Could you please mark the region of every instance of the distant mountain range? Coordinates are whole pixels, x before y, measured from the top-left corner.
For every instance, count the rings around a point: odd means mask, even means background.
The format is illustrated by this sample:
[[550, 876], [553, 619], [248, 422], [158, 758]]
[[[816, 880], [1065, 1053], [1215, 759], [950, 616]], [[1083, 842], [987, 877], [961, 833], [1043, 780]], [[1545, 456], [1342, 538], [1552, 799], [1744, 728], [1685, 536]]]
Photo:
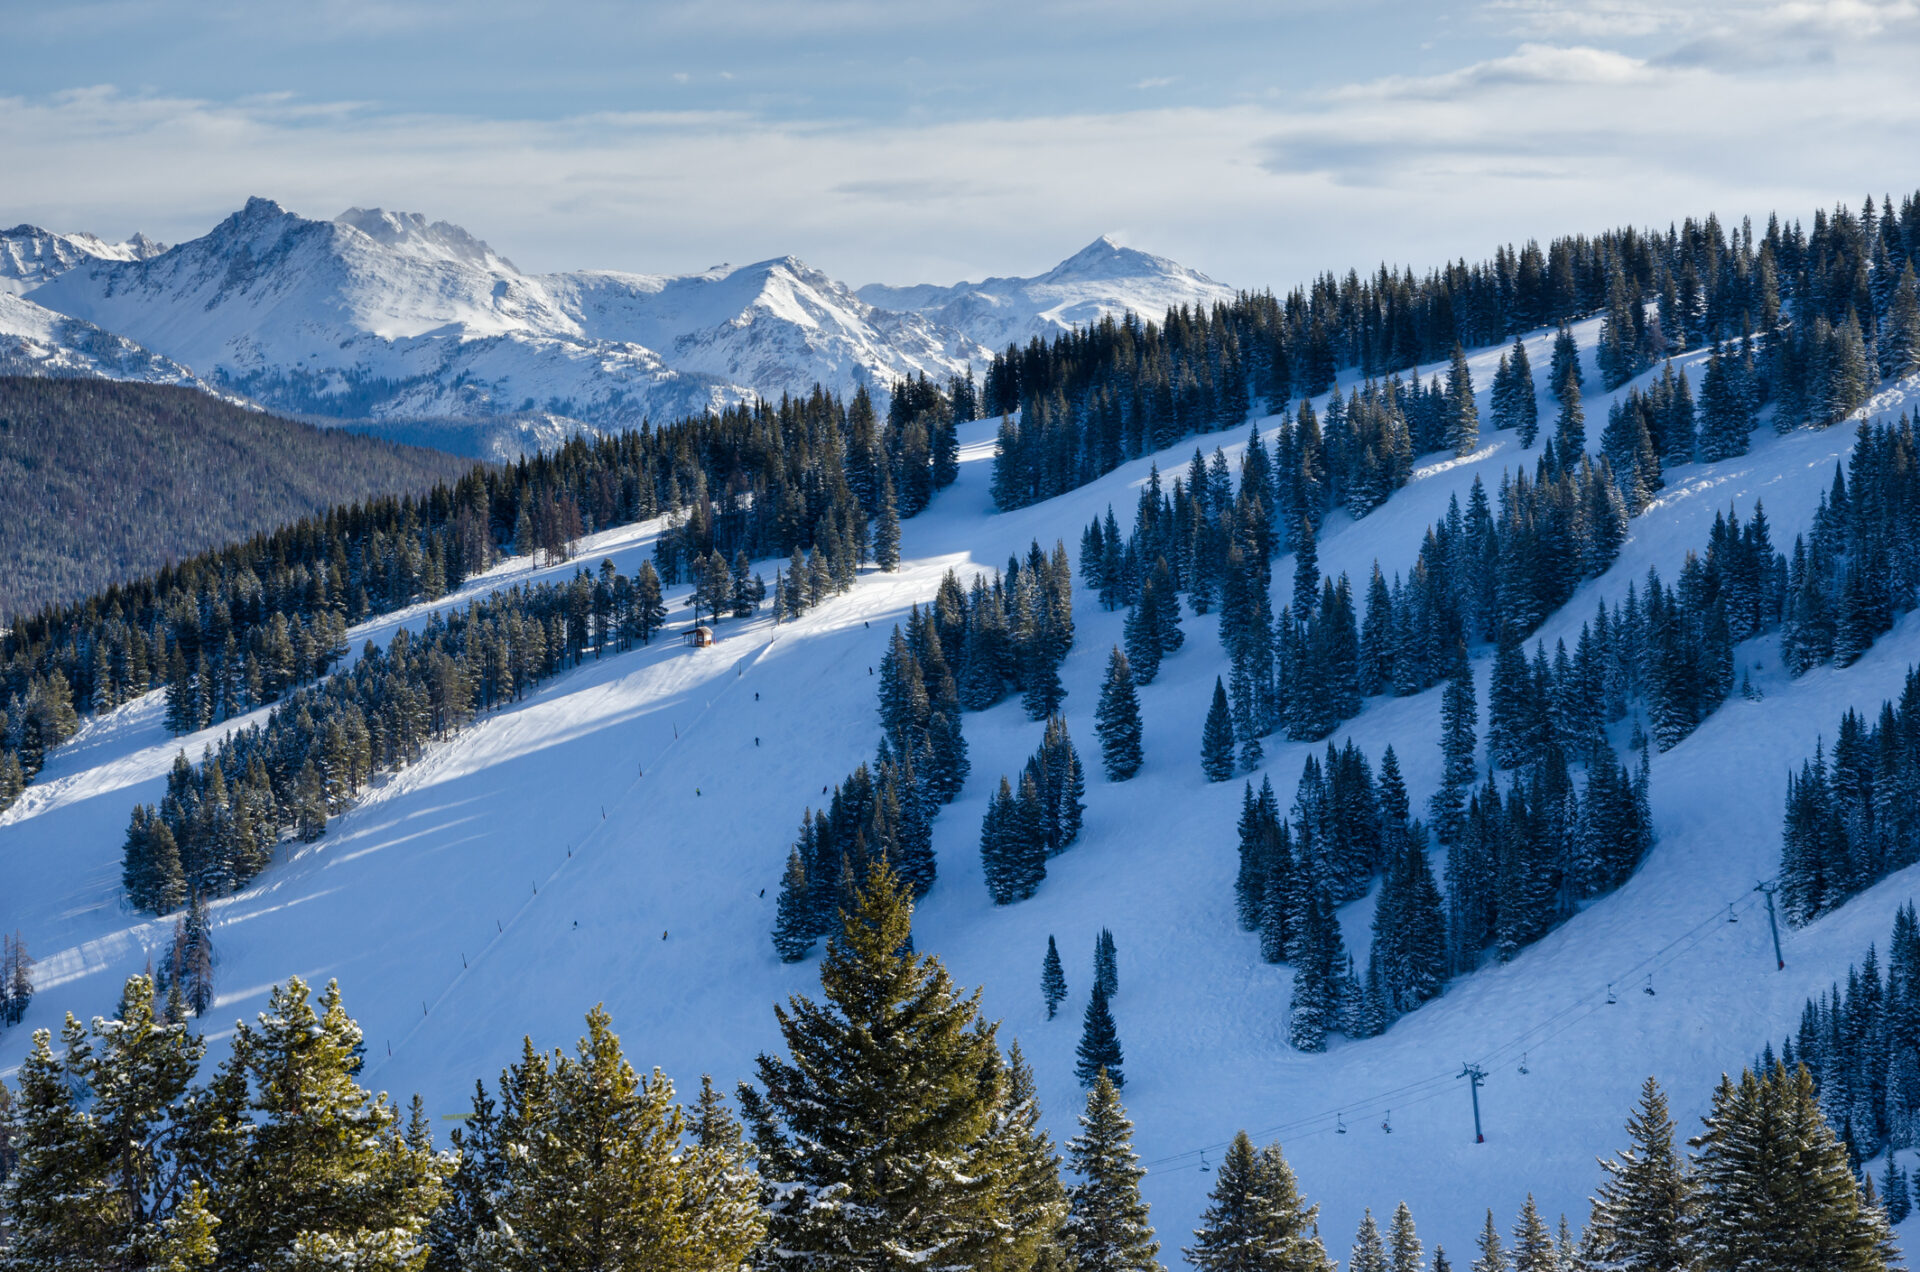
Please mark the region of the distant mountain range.
[[615, 428], [823, 386], [844, 394], [864, 385], [883, 395], [899, 378], [922, 373], [941, 379], [978, 367], [998, 348], [1130, 310], [1156, 319], [1170, 306], [1230, 299], [1234, 290], [1171, 261], [1100, 239], [1042, 276], [934, 286], [850, 288], [791, 256], [677, 276], [590, 271], [529, 275], [465, 229], [414, 214], [355, 208], [330, 221], [305, 218], [257, 197], [200, 238], [168, 248], [138, 235], [124, 244], [21, 225], [0, 235], [0, 370], [203, 385], [285, 412], [352, 423], [358, 429], [494, 458], [538, 448], [579, 429]]

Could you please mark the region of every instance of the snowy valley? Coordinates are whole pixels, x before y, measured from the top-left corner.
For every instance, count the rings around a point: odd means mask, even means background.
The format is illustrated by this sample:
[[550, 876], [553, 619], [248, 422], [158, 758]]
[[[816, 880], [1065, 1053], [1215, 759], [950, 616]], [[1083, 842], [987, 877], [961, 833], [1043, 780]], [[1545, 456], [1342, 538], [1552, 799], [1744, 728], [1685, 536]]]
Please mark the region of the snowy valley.
[[[1141, 690], [1146, 767], [1124, 784], [1099, 776], [1092, 711], [1125, 619], [1076, 582], [1063, 714], [1088, 766], [1085, 828], [1030, 900], [995, 907], [982, 878], [979, 827], [998, 776], [1017, 773], [1043, 730], [1013, 700], [964, 717], [973, 774], [933, 827], [939, 879], [915, 913], [915, 944], [940, 957], [1033, 1062], [1048, 1127], [1064, 1143], [1084, 1100], [1073, 1071], [1096, 934], [1110, 928], [1119, 952], [1118, 1026], [1147, 1197], [1169, 1259], [1199, 1219], [1226, 1143], [1238, 1128], [1282, 1144], [1339, 1255], [1368, 1206], [1381, 1221], [1401, 1199], [1462, 1267], [1488, 1207], [1504, 1228], [1527, 1194], [1578, 1225], [1643, 1079], [1657, 1076], [1690, 1134], [1719, 1077], [1795, 1031], [1802, 1009], [1887, 932], [1920, 880], [1904, 868], [1825, 918], [1780, 932], [1785, 968], [1776, 972], [1760, 883], [1779, 876], [1784, 784], [1849, 705], [1871, 716], [1920, 659], [1920, 613], [1908, 612], [1854, 664], [1788, 675], [1777, 631], [1737, 647], [1737, 672], [1751, 685], [1650, 765], [1655, 847], [1633, 877], [1503, 964], [1491, 959], [1380, 1035], [1307, 1054], [1287, 1045], [1292, 976], [1236, 924], [1234, 886], [1242, 780], [1270, 778], [1285, 810], [1307, 757], [1352, 740], [1372, 759], [1392, 744], [1418, 811], [1441, 780], [1441, 689], [1373, 698], [1322, 742], [1269, 740], [1257, 769], [1210, 784], [1197, 761], [1211, 683], [1226, 671], [1214, 614], [1185, 616], [1186, 643]], [[712, 648], [684, 648], [687, 587], [670, 588], [671, 625], [641, 650], [593, 658], [375, 784], [314, 843], [282, 842], [258, 879], [212, 906], [218, 994], [206, 1021], [217, 1054], [227, 1020], [252, 1016], [287, 975], [338, 981], [366, 1036], [366, 1084], [421, 1095], [437, 1120], [464, 1113], [475, 1077], [490, 1081], [521, 1047], [571, 1044], [589, 1007], [604, 1003], [637, 1066], [659, 1065], [688, 1091], [705, 1072], [727, 1088], [779, 1042], [771, 1004], [817, 990], [818, 957], [785, 965], [770, 946], [780, 871], [804, 810], [875, 750], [875, 676], [891, 631], [955, 569], [962, 580], [1078, 534], [1110, 507], [1126, 518], [1153, 470], [1168, 478], [1217, 447], [1236, 470], [1251, 429], [1270, 440], [1281, 422], [1256, 407], [1251, 421], [1142, 454], [1078, 489], [1001, 513], [990, 494], [997, 420], [962, 426], [958, 479], [903, 525], [898, 571], [863, 570], [853, 589], [790, 621], [722, 619]], [[409, 221], [376, 224], [412, 262], [404, 275], [354, 280], [368, 232], [253, 205], [216, 234], [249, 236], [250, 275], [194, 243], [145, 263], [80, 265], [35, 295], [257, 391], [313, 341], [343, 333], [364, 374], [438, 398], [393, 369], [438, 336], [414, 298], [428, 294], [464, 329], [463, 358], [527, 358], [527, 384], [593, 340], [685, 356], [653, 382], [715, 392], [750, 353], [707, 336], [774, 289], [790, 318], [827, 287], [797, 263], [669, 281], [581, 274], [528, 280], [476, 243]], [[131, 913], [119, 883], [129, 808], [161, 800], [171, 765], [266, 712], [175, 739], [154, 692], [88, 721], [0, 821], [6, 928], [31, 935], [38, 991], [23, 1024], [0, 1035], [0, 1072], [19, 1064], [31, 1029], [110, 1010], [124, 978], [164, 959], [173, 922]], [[1804, 533], [1855, 442], [1851, 423], [1778, 435], [1761, 428], [1747, 454], [1672, 468], [1611, 563], [1527, 640], [1573, 643], [1598, 602], [1617, 603], [1654, 568], [1671, 581], [1729, 510], [1746, 522], [1762, 502], [1778, 548]], [[1480, 480], [1490, 492], [1543, 451], [1485, 426], [1470, 454], [1419, 456], [1409, 481], [1366, 517], [1334, 511], [1318, 531], [1319, 568], [1330, 578], [1410, 571], [1425, 532]], [[353, 651], [501, 587], [612, 564], [632, 575], [666, 527], [658, 520], [588, 534], [564, 565], [512, 557], [453, 594], [352, 629]], [[985, 301], [933, 291], [881, 298], [924, 315], [882, 355], [848, 344], [806, 363], [808, 376], [954, 371], [967, 360], [932, 334]], [[279, 305], [274, 262], [302, 253], [339, 274], [329, 306]], [[1598, 318], [1571, 327], [1584, 358], [1590, 438], [1613, 403], [1656, 379], [1659, 368], [1600, 393]], [[1892, 423], [1920, 406], [1920, 376], [1885, 384], [1858, 417]], [[1038, 982], [1050, 936], [1063, 953], [1070, 998], [1048, 1021]], [[1339, 909], [1346, 946], [1364, 964], [1373, 896]], [[1467, 353], [1482, 421], [1505, 344]], [[1524, 336], [1543, 403], [1555, 332]], [[1466, 1064], [1481, 1066], [1485, 1143], [1475, 1143]], [[1005, 290], [1060, 305], [1068, 321], [1084, 317], [1068, 291]], [[1494, 650], [1475, 646], [1472, 667], [1484, 705]], [[322, 395], [347, 372], [329, 363], [303, 382]], [[840, 292], [835, 314], [872, 322], [863, 302]], [[1699, 388], [1706, 351], [1672, 360]], [[1278, 597], [1294, 573], [1290, 554], [1273, 563]], [[1030, 329], [990, 313], [995, 340]]]

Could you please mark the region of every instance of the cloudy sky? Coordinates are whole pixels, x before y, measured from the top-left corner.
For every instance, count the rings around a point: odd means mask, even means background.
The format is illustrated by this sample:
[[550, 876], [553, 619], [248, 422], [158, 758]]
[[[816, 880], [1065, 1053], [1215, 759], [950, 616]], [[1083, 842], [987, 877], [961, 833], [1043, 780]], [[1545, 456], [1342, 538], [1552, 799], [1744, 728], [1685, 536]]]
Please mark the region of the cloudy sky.
[[1760, 217], [1920, 188], [1920, 0], [1593, 0], [1370, 3], [1365, 0], [722, 0], [526, 5], [485, 0], [196, 0], [71, 0], [12, 10], [0, 97], [0, 220], [176, 240], [196, 236], [256, 193], [313, 217], [376, 204], [459, 222], [527, 269], [686, 270], [793, 253], [851, 283], [941, 281], [1040, 271], [1104, 232], [1241, 286], [1285, 288], [1322, 270], [1483, 256], [1496, 242], [1709, 212]]

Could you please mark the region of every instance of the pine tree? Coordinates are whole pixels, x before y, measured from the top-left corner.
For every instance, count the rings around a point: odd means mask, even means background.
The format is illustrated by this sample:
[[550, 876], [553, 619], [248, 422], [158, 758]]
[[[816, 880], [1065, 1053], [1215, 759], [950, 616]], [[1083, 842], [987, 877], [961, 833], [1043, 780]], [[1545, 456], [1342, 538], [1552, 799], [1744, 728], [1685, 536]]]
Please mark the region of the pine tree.
[[1119, 985], [1117, 958], [1117, 947], [1111, 930], [1103, 927], [1097, 939], [1094, 960], [1094, 973], [1096, 982], [1109, 999], [1117, 996]]
[[816, 940], [810, 887], [800, 849], [791, 849], [777, 898], [776, 923], [772, 933], [774, 946], [782, 961], [790, 963], [801, 961], [812, 949]]
[[173, 1213], [163, 1222], [163, 1236], [157, 1248], [152, 1266], [159, 1272], [213, 1272], [219, 1253], [219, 1245], [215, 1235], [220, 1221], [211, 1211], [207, 1191], [200, 1181], [192, 1180]]
[[498, 1105], [488, 1094], [484, 1083], [476, 1079], [470, 1115], [450, 1136], [453, 1150], [460, 1155], [459, 1165], [449, 1181], [445, 1200], [433, 1216], [427, 1235], [429, 1250], [425, 1272], [464, 1272], [480, 1234], [493, 1231], [497, 1225], [496, 1204], [505, 1186], [505, 1159], [499, 1135]]
[[1909, 260], [1895, 289], [1886, 320], [1885, 331], [1879, 342], [1883, 373], [1890, 378], [1901, 378], [1920, 370], [1920, 280], [1916, 280], [1913, 262]]
[[1554, 446], [1562, 465], [1572, 466], [1586, 450], [1586, 432], [1581, 398], [1580, 379], [1577, 370], [1570, 370], [1556, 387], [1561, 406], [1555, 422]]
[[1738, 1083], [1723, 1075], [1704, 1134], [1693, 1139], [1696, 1211], [1690, 1232], [1691, 1267], [1701, 1272], [1726, 1272], [1763, 1267], [1775, 1272], [1881, 1272], [1892, 1259], [1891, 1233], [1881, 1210], [1864, 1205], [1842, 1144], [1823, 1115], [1806, 1068], [1790, 1073], [1779, 1064], [1760, 1077], [1745, 1071]]
[[1022, 1272], [1066, 1272], [1064, 1257], [1067, 1242], [1065, 1230], [1071, 1207], [1061, 1176], [1061, 1161], [1043, 1127], [1032, 1070], [1016, 1041], [1009, 1048], [995, 1135], [998, 1159], [1006, 1163], [1006, 1219], [993, 1267]]
[[298, 977], [274, 988], [256, 1024], [236, 1027], [230, 1053], [200, 1105], [207, 1126], [232, 1128], [210, 1184], [220, 1228], [221, 1264], [234, 1267], [346, 1265], [397, 1269], [415, 1267], [426, 1255], [425, 1230], [455, 1163], [403, 1138], [397, 1111], [384, 1094], [372, 1095], [355, 1082], [362, 1042], [360, 1028], [346, 1013], [336, 984], [330, 984], [317, 1007]]
[[1047, 1009], [1047, 1019], [1052, 1020], [1057, 1013], [1058, 1006], [1066, 998], [1068, 990], [1063, 968], [1054, 938], [1050, 933], [1047, 952], [1043, 961], [1042, 990]]
[[1150, 576], [1142, 585], [1124, 626], [1125, 653], [1138, 685], [1151, 684], [1158, 672], [1162, 655], [1160, 610], [1161, 600], [1154, 576]]
[[1447, 424], [1447, 443], [1457, 457], [1464, 457], [1472, 453], [1477, 446], [1479, 425], [1471, 374], [1461, 345], [1457, 341], [1453, 347], [1447, 382], [1448, 419]]
[[506, 1154], [495, 1229], [479, 1235], [474, 1252], [481, 1266], [515, 1272], [573, 1269], [618, 1272], [695, 1272], [741, 1265], [763, 1235], [766, 1219], [759, 1206], [759, 1182], [746, 1164], [747, 1148], [709, 1088], [702, 1114], [704, 1139], [686, 1145], [688, 1127], [670, 1081], [657, 1070], [643, 1080], [626, 1060], [605, 1009], [594, 1008], [574, 1054], [537, 1052], [530, 1041], [505, 1077], [500, 1137], [515, 1148]]
[[1125, 653], [1116, 645], [1110, 655], [1107, 674], [1096, 713], [1097, 729], [1101, 745], [1104, 771], [1109, 781], [1124, 781], [1137, 774], [1143, 763], [1141, 713], [1130, 663]]
[[1880, 1189], [1888, 1223], [1898, 1226], [1912, 1213], [1912, 1197], [1907, 1176], [1899, 1167], [1897, 1150], [1889, 1149]]
[[894, 488], [890, 472], [884, 468], [880, 491], [878, 514], [874, 531], [874, 562], [882, 571], [895, 572], [899, 567], [901, 530]]
[[[1396, 1205], [1389, 1237], [1389, 1267], [1392, 1272], [1424, 1272], [1421, 1258], [1423, 1247], [1418, 1238], [1410, 1210], [1404, 1201]], [[1573, 1272], [1569, 1267], [1565, 1272]]]
[[1588, 1257], [1593, 1266], [1612, 1272], [1668, 1272], [1686, 1266], [1686, 1237], [1690, 1208], [1690, 1188], [1683, 1163], [1676, 1151], [1666, 1097], [1651, 1076], [1643, 1085], [1640, 1101], [1626, 1124], [1632, 1147], [1600, 1163], [1607, 1177], [1595, 1196], [1586, 1235]]
[[1096, 1086], [1102, 1075], [1116, 1087], [1123, 1087], [1125, 1082], [1122, 1066], [1124, 1058], [1103, 981], [1096, 980], [1083, 1021], [1083, 1035], [1076, 1051], [1075, 1075], [1083, 1086]]
[[1507, 1256], [1490, 1208], [1486, 1213], [1484, 1227], [1477, 1241], [1479, 1256], [1471, 1266], [1471, 1272], [1512, 1272], [1512, 1265]]
[[1231, 710], [1223, 681], [1217, 676], [1212, 703], [1206, 718], [1203, 730], [1201, 759], [1203, 771], [1208, 781], [1217, 782], [1230, 779], [1235, 770], [1235, 742]]
[[1182, 1252], [1187, 1261], [1202, 1272], [1335, 1272], [1335, 1265], [1327, 1255], [1317, 1233], [1317, 1206], [1306, 1206], [1277, 1143], [1256, 1151], [1244, 1131], [1237, 1132], [1218, 1170], [1201, 1227], [1195, 1230], [1196, 1243]]
[[1068, 1188], [1071, 1210], [1064, 1234], [1078, 1272], [1162, 1272], [1146, 1204], [1139, 1196], [1139, 1182], [1145, 1175], [1131, 1146], [1132, 1127], [1119, 1100], [1118, 1086], [1105, 1073], [1095, 1072], [1085, 1112], [1080, 1118], [1081, 1133], [1068, 1143], [1068, 1160], [1081, 1181]]
[[1513, 1231], [1512, 1272], [1560, 1272], [1559, 1261], [1553, 1242], [1552, 1236], [1538, 1210], [1533, 1196], [1529, 1192]]
[[1347, 1266], [1349, 1272], [1389, 1272], [1386, 1250], [1376, 1223], [1369, 1207], [1364, 1210]]
[[1516, 334], [1510, 355], [1512, 376], [1507, 420], [1501, 426], [1516, 429], [1522, 446], [1531, 450], [1537, 437], [1539, 420], [1538, 401], [1529, 359], [1521, 336]]
[[904, 1251], [937, 1252], [940, 1263], [978, 1267], [1005, 1241], [1015, 1177], [1023, 1167], [995, 1131], [1004, 1125], [1005, 1074], [990, 1027], [978, 1019], [979, 994], [961, 996], [938, 959], [911, 950], [911, 900], [882, 857], [874, 859], [830, 943], [821, 968], [822, 1004], [797, 995], [775, 1012], [793, 1060], [762, 1055], [757, 1062], [760, 1088], [743, 1085], [739, 1100], [760, 1157], [760, 1174], [772, 1185], [767, 1266], [781, 1269], [894, 1267]]
[[1459, 834], [1467, 791], [1472, 787], [1477, 771], [1474, 760], [1477, 717], [1473, 673], [1463, 647], [1456, 647], [1453, 672], [1442, 695], [1440, 743], [1443, 757], [1442, 783], [1431, 798], [1430, 810], [1437, 838], [1444, 845], [1453, 845]]
[[141, 1267], [156, 1259], [165, 1243], [162, 1222], [166, 1186], [180, 1163], [171, 1130], [183, 1117], [187, 1092], [205, 1046], [180, 1023], [161, 1021], [154, 1012], [152, 982], [143, 975], [127, 980], [113, 1021], [95, 1020], [91, 1033], [69, 1014], [62, 1032], [63, 1054], [54, 1055], [49, 1030], [37, 1030], [19, 1073], [20, 1090], [11, 1129], [19, 1146], [18, 1164], [0, 1196], [14, 1236], [6, 1266], [21, 1270]]

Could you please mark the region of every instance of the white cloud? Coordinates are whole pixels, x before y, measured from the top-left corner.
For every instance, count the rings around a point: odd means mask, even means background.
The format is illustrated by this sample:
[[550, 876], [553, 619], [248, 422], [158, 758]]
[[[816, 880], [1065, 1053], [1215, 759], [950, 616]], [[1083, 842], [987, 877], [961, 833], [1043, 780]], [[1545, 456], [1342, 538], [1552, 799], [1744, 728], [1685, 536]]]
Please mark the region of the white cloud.
[[[527, 268], [686, 269], [793, 252], [850, 281], [939, 281], [1045, 268], [1110, 225], [1125, 224], [1136, 242], [1236, 284], [1284, 289], [1322, 269], [1483, 256], [1496, 242], [1704, 213], [1793, 215], [1913, 181], [1899, 163], [1920, 127], [1920, 97], [1909, 89], [1911, 49], [1897, 34], [1841, 45], [1833, 66], [1793, 60], [1752, 72], [1736, 61], [1681, 64], [1596, 43], [1538, 41], [1449, 70], [1226, 106], [876, 124], [771, 118], [753, 111], [605, 112], [549, 120], [397, 113], [359, 101], [316, 101], [279, 94], [223, 102], [91, 87], [45, 96], [0, 98], [0, 171], [8, 174], [0, 224], [22, 219], [119, 237], [138, 229], [174, 242], [202, 232], [252, 194], [270, 195], [309, 215], [329, 216], [350, 205], [400, 207], [463, 223]], [[1895, 6], [1879, 5], [1873, 20], [1893, 21]]]
[[1440, 74], [1420, 77], [1394, 76], [1343, 87], [1331, 94], [1336, 98], [1447, 98], [1474, 90], [1516, 85], [1625, 85], [1644, 79], [1648, 69], [1644, 60], [1614, 51], [1587, 46], [1562, 47], [1528, 42], [1509, 55], [1490, 59]]

